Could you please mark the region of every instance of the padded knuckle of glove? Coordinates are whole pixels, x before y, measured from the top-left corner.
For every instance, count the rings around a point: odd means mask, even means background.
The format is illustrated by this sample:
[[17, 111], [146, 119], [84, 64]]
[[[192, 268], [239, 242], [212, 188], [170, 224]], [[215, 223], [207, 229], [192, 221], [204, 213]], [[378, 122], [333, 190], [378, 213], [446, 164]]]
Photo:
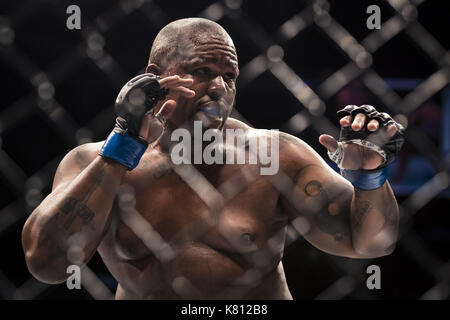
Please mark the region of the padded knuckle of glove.
[[340, 119], [344, 117], [352, 114], [352, 111], [359, 107], [355, 106], [357, 105], [347, 105], [345, 108], [338, 111], [337, 110], [337, 115], [339, 118]]
[[364, 114], [368, 119], [370, 119], [377, 113], [376, 109], [372, 106], [368, 105], [362, 105], [362, 106], [355, 108], [351, 113], [351, 114], [353, 117], [360, 113]]

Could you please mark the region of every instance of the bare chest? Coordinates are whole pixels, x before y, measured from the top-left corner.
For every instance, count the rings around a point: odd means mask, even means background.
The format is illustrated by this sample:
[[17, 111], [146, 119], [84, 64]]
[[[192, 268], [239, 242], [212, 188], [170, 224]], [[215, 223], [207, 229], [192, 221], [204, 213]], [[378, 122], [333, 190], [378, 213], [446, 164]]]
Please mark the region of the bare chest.
[[[142, 164], [124, 179], [125, 186], [117, 198], [118, 209], [112, 224], [114, 241], [120, 254], [129, 259], [138, 259], [152, 254], [163, 260], [165, 254], [174, 254], [192, 243], [201, 243], [212, 248], [229, 252], [251, 252], [263, 248], [269, 239], [274, 238], [287, 219], [277, 208], [278, 202], [278, 193], [269, 181], [259, 175], [256, 168], [249, 166], [227, 165], [220, 167], [195, 167], [190, 166], [173, 168], [163, 161], [155, 161]], [[281, 236], [277, 241], [282, 242]]]

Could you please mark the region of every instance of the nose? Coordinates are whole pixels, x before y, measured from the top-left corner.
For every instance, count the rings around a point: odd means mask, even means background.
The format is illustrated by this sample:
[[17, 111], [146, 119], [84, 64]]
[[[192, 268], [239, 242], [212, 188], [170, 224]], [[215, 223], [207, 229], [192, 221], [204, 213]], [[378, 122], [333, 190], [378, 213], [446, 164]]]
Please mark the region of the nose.
[[208, 88], [208, 95], [214, 100], [218, 100], [224, 96], [226, 92], [225, 83], [223, 78], [220, 74], [211, 80], [211, 81]]

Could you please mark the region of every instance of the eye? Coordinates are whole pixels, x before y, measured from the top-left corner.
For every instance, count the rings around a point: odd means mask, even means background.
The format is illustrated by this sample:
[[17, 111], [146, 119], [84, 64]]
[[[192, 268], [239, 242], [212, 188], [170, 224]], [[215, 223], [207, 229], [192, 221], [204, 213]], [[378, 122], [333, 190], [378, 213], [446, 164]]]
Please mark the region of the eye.
[[194, 76], [198, 76], [202, 77], [203, 76], [207, 76], [211, 75], [211, 70], [207, 67], [201, 67], [196, 69], [192, 72]]
[[227, 73], [223, 76], [225, 81], [227, 82], [231, 82], [235, 81], [236, 77], [236, 75], [235, 74], [230, 72], [231, 73]]

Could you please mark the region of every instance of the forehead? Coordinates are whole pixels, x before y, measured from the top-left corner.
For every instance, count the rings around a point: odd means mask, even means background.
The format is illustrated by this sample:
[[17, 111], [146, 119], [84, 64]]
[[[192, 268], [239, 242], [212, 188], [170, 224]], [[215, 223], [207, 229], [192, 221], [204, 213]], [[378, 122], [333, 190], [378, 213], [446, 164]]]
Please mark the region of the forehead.
[[204, 35], [199, 35], [192, 39], [186, 40], [184, 47], [185, 50], [181, 56], [182, 63], [192, 65], [208, 62], [230, 67], [238, 71], [238, 60], [236, 51], [233, 43], [230, 37], [225, 35], [203, 34]]

